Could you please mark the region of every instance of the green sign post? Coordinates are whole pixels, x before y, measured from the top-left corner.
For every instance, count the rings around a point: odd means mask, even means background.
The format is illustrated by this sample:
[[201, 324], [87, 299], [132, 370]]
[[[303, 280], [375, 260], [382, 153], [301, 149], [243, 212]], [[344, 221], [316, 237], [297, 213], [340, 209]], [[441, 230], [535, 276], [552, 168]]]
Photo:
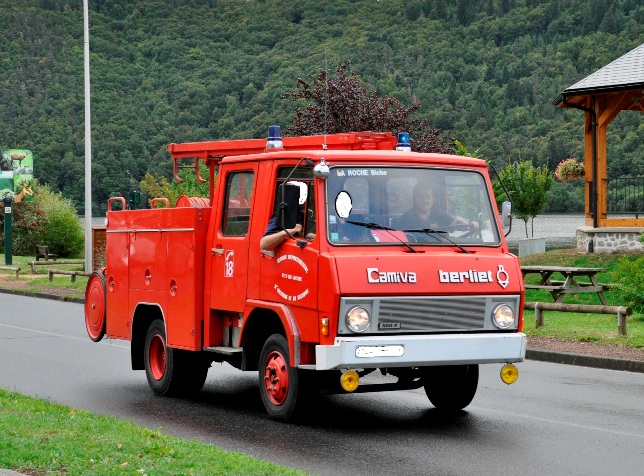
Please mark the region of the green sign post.
[[5, 265], [12, 265], [12, 197], [9, 195], [5, 195], [3, 200], [4, 206], [4, 239], [5, 261]]

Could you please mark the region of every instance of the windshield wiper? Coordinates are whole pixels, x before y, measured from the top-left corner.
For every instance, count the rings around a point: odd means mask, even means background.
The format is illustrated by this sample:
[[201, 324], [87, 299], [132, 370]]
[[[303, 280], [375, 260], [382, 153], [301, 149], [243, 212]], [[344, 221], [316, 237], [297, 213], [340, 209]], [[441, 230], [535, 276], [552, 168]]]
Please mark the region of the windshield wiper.
[[402, 231], [406, 233], [424, 233], [431, 236], [432, 235], [437, 236], [448, 241], [448, 242], [457, 247], [463, 252], [468, 253], [472, 253], [466, 249], [462, 246], [450, 239], [449, 237], [445, 236], [448, 232], [443, 230], [436, 230], [429, 228], [425, 228], [423, 229], [407, 229]]
[[346, 220], [346, 224], [347, 223], [368, 228], [369, 229], [374, 229], [386, 231], [397, 240], [408, 248], [411, 252], [415, 253], [419, 252], [410, 245], [402, 240], [397, 236], [393, 233], [390, 232], [395, 231], [400, 231], [400, 230], [375, 223], [371, 222], [362, 222], [350, 220]]

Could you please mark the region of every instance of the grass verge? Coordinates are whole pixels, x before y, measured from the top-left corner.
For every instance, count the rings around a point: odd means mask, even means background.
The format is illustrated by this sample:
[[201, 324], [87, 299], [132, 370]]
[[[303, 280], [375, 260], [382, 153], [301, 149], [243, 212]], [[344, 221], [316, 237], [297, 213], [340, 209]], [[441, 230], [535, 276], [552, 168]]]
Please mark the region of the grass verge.
[[[77, 276], [73, 283], [70, 276], [54, 276], [52, 282], [48, 279], [48, 269], [63, 269], [71, 271], [84, 269], [83, 264], [65, 264], [65, 259], [50, 262], [46, 265], [39, 265], [35, 267], [36, 273], [32, 275], [30, 263], [35, 258], [22, 256], [13, 256], [11, 266], [20, 268], [19, 278], [16, 279], [14, 272], [9, 270], [0, 270], [0, 288], [9, 289], [27, 293], [47, 293], [59, 296], [63, 299], [71, 299], [84, 298], [85, 289], [87, 282], [87, 277]], [[4, 255], [0, 254], [0, 267], [5, 265]]]
[[[564, 338], [610, 345], [624, 345], [636, 348], [644, 348], [644, 315], [634, 314], [627, 317], [627, 336], [618, 336], [617, 315], [544, 311], [544, 325], [540, 328], [535, 327], [534, 311], [524, 311], [525, 333], [529, 336], [542, 336]], [[597, 277], [597, 282], [611, 284], [611, 273], [617, 266], [619, 259], [625, 256], [633, 260], [642, 255], [621, 253], [609, 254], [580, 254], [574, 249], [561, 249], [527, 256], [521, 258], [521, 265], [542, 265], [605, 268]], [[575, 304], [601, 304], [595, 293], [584, 293], [567, 295], [564, 303]], [[549, 292], [542, 290], [526, 290], [526, 302], [554, 302]], [[609, 288], [604, 294], [610, 306], [629, 306], [628, 302], [621, 302], [619, 296]], [[526, 283], [538, 283], [539, 277], [535, 275], [528, 275]]]
[[138, 475], [301, 475], [306, 473], [286, 468], [237, 453], [224, 451], [214, 446], [172, 438], [158, 431], [139, 427], [130, 422], [107, 416], [102, 416], [52, 403], [46, 400], [28, 397], [0, 388], [0, 468], [11, 469], [28, 474], [61, 474], [74, 475], [99, 474]]

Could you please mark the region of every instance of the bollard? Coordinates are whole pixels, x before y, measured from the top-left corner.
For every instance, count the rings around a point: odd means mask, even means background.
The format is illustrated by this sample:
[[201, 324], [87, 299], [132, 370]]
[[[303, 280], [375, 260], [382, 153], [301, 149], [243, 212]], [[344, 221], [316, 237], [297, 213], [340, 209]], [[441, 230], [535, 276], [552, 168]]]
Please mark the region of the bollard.
[[623, 305], [618, 308], [617, 314], [618, 322], [618, 335], [623, 336], [627, 336], [627, 314], [622, 312]]
[[538, 328], [543, 326], [543, 310], [539, 308], [539, 302], [536, 302], [535, 307], [535, 327]]

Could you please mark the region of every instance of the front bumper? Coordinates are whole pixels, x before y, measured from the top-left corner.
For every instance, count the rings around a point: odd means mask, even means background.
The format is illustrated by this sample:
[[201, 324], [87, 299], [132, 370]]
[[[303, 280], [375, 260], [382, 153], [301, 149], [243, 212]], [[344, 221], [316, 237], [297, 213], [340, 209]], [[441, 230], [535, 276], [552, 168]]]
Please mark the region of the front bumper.
[[519, 362], [524, 359], [526, 350], [526, 336], [522, 333], [509, 333], [505, 334], [465, 334], [397, 336], [363, 336], [336, 337], [333, 345], [316, 345], [316, 370], [380, 368], [387, 367], [418, 367], [423, 366]]

